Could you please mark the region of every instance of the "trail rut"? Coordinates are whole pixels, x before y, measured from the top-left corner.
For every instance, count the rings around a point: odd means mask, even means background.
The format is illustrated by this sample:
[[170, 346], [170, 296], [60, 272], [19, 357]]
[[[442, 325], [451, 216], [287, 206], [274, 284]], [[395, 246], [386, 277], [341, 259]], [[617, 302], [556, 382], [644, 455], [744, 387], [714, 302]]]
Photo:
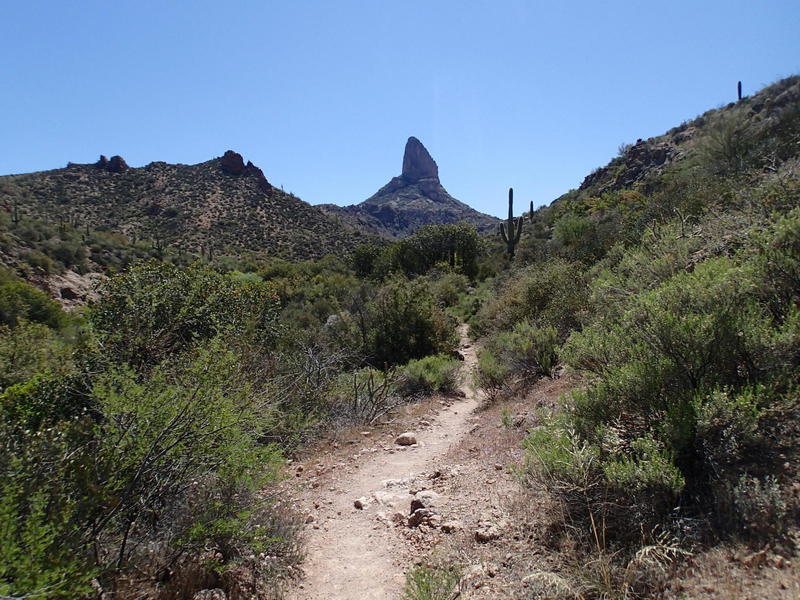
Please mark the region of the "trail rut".
[[[408, 541], [378, 513], [407, 512], [411, 498], [409, 481], [416, 475], [441, 467], [440, 462], [450, 447], [460, 441], [470, 428], [470, 417], [479, 404], [479, 399], [469, 383], [477, 361], [474, 348], [468, 343], [465, 324], [459, 330], [463, 360], [461, 390], [463, 397], [442, 408], [428, 428], [415, 432], [418, 443], [412, 447], [378, 446], [369, 449], [339, 470], [334, 478], [328, 479], [326, 487], [310, 488], [299, 491], [298, 504], [313, 511], [314, 525], [309, 528], [304, 579], [287, 595], [292, 600], [387, 600], [399, 598], [404, 582], [404, 573], [410, 562]], [[354, 508], [354, 500], [362, 497], [370, 500], [363, 510]], [[449, 499], [442, 497], [441, 502], [446, 505]]]

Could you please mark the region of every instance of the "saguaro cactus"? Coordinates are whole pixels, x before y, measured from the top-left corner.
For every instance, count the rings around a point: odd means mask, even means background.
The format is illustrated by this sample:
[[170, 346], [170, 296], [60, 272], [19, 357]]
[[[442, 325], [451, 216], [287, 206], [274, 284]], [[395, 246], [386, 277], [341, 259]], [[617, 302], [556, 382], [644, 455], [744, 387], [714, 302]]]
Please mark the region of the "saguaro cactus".
[[739, 80], [737, 86], [738, 100], [741, 100], [742, 98], [742, 82], [740, 81]]
[[534, 210], [533, 201], [530, 201], [530, 205], [529, 218], [532, 223], [533, 221]]
[[515, 252], [515, 246], [520, 240], [523, 224], [523, 217], [516, 219], [513, 216], [513, 188], [509, 188], [508, 213], [508, 218], [506, 223], [500, 223], [500, 229], [501, 237], [507, 246], [507, 252], [510, 259], [513, 259]]

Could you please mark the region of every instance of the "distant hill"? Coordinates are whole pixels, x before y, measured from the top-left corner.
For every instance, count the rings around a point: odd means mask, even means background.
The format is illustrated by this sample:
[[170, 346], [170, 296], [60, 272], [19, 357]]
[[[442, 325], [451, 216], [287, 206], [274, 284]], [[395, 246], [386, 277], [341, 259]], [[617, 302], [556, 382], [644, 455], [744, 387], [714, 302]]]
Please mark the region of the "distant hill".
[[416, 137], [410, 137], [406, 143], [401, 175], [393, 178], [372, 196], [360, 204], [343, 207], [327, 204], [319, 207], [329, 214], [339, 217], [343, 222], [364, 231], [392, 239], [405, 237], [426, 224], [450, 224], [465, 221], [475, 225], [480, 232], [495, 228], [499, 222], [495, 217], [481, 213], [452, 197], [441, 184], [438, 173], [438, 166], [421, 142]]
[[69, 164], [66, 168], [27, 174], [0, 177], [0, 205], [15, 218], [29, 217], [52, 223], [68, 223], [74, 227], [118, 232], [128, 237], [132, 243], [149, 240], [158, 245], [194, 252], [206, 251], [238, 253], [244, 250], [258, 251], [288, 259], [314, 259], [327, 253], [346, 254], [366, 238], [362, 234], [329, 217], [319, 209], [271, 185], [257, 167], [229, 149], [223, 156], [195, 165], [154, 162], [140, 168], [130, 168], [119, 155], [108, 159], [103, 156], [94, 164]]

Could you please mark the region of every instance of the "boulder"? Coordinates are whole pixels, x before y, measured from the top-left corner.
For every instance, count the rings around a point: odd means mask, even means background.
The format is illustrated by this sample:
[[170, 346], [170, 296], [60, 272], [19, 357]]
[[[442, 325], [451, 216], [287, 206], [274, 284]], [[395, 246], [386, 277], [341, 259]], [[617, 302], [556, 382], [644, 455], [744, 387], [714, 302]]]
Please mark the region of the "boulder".
[[111, 157], [108, 162], [107, 170], [112, 173], [121, 173], [129, 169], [129, 167], [123, 158], [119, 154]]
[[408, 527], [417, 527], [422, 524], [428, 525], [438, 517], [435, 511], [431, 509], [421, 508], [411, 514], [408, 520]]
[[242, 155], [232, 150], [227, 150], [220, 159], [220, 166], [223, 172], [227, 174], [237, 176], [242, 174], [245, 170], [245, 166]]
[[423, 508], [435, 508], [439, 503], [440, 498], [438, 493], [431, 490], [423, 490], [416, 493], [414, 498], [411, 503], [410, 511], [412, 514], [417, 510]]
[[417, 440], [415, 434], [411, 432], [406, 432], [401, 434], [396, 438], [395, 443], [401, 446], [409, 446], [417, 443]]

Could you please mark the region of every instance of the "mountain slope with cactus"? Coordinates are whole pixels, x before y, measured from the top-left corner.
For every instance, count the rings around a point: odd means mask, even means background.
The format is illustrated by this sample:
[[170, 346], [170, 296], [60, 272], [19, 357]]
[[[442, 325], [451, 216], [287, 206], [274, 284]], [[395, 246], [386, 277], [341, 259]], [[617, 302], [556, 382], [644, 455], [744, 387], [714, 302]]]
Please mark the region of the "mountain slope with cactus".
[[141, 168], [130, 168], [121, 157], [102, 158], [94, 164], [70, 164], [63, 169], [0, 177], [0, 206], [6, 209], [7, 218], [15, 224], [26, 218], [52, 224], [62, 229], [66, 227], [113, 232], [124, 235], [132, 245], [145, 240], [157, 249], [172, 248], [181, 252], [212, 254], [258, 251], [288, 259], [319, 258], [328, 253], [347, 254], [365, 238], [361, 234], [339, 223], [295, 196], [271, 185], [260, 169], [233, 151], [228, 151], [221, 157], [193, 165], [153, 162]]

